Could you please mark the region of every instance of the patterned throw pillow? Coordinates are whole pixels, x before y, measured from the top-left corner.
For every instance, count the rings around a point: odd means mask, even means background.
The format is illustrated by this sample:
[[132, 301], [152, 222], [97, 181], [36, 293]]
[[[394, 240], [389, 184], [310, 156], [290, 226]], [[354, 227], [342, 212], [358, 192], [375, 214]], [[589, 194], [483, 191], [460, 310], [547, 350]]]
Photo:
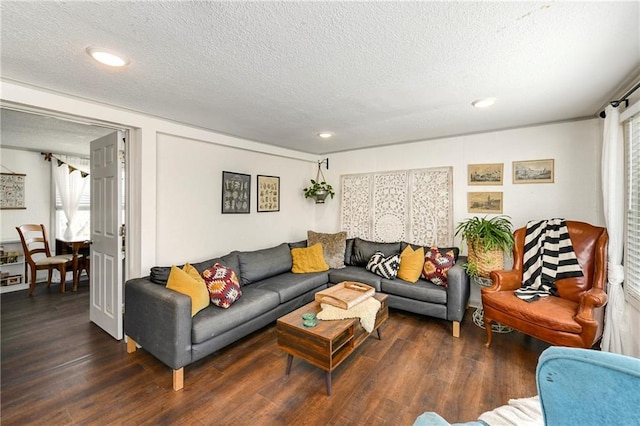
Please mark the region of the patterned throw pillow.
[[218, 263], [216, 263], [209, 269], [205, 270], [202, 274], [206, 284], [209, 294], [212, 303], [223, 308], [228, 308], [237, 300], [242, 296], [242, 291], [237, 277], [235, 273], [232, 269]]
[[345, 267], [344, 259], [345, 257], [347, 231], [344, 231], [333, 234], [319, 233], [309, 230], [307, 233], [307, 244], [310, 247], [318, 243], [322, 243], [324, 258], [329, 267], [335, 269], [340, 269]]
[[425, 260], [423, 268], [423, 276], [434, 284], [445, 287], [447, 287], [447, 276], [448, 270], [455, 264], [455, 256], [452, 250], [448, 251], [444, 255], [439, 252], [437, 247], [431, 247], [425, 254]]
[[400, 264], [400, 257], [398, 253], [385, 258], [383, 253], [377, 250], [372, 256], [366, 266], [366, 269], [378, 275], [388, 279], [394, 279], [397, 275]]

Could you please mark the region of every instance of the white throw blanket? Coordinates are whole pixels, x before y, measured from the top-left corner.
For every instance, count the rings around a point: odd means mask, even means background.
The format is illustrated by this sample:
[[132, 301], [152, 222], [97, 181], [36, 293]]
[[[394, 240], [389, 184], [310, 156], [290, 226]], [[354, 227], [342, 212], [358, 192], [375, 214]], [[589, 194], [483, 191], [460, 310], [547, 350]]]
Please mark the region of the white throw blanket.
[[508, 400], [508, 405], [504, 405], [493, 410], [483, 413], [478, 419], [486, 423], [491, 426], [544, 426], [543, 418], [539, 396], [533, 397]]
[[373, 297], [369, 297], [355, 306], [347, 310], [327, 304], [321, 303], [322, 310], [317, 314], [317, 318], [321, 320], [337, 320], [351, 318], [360, 318], [360, 323], [367, 333], [370, 333], [374, 330], [376, 315], [381, 306], [381, 302]]

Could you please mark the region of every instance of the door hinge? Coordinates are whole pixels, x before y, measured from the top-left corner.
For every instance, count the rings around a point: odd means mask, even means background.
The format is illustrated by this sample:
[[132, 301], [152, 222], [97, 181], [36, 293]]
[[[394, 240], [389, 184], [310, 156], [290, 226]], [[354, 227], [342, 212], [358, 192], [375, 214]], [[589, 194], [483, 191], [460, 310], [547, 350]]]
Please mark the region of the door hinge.
[[121, 237], [125, 237], [126, 235], [126, 228], [125, 224], [122, 224], [120, 227], [119, 232], [119, 236]]

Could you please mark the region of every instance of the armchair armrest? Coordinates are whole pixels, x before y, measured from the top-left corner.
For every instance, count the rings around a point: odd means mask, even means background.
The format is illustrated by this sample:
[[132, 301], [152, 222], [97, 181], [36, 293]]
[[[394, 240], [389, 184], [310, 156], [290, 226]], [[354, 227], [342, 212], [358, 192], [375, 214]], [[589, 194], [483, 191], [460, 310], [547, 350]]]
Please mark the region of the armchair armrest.
[[124, 326], [125, 334], [141, 345], [146, 350], [174, 370], [180, 369], [191, 362], [191, 330], [192, 326], [191, 309], [191, 300], [189, 296], [168, 289], [164, 286], [153, 283], [146, 277], [127, 281], [125, 285], [125, 303]]
[[522, 276], [519, 270], [503, 270], [501, 271], [493, 271], [490, 273], [490, 277], [493, 283], [492, 287], [483, 288], [481, 292], [491, 292], [502, 291], [515, 290], [521, 287], [522, 281]]
[[448, 272], [447, 277], [447, 320], [461, 322], [466, 309], [470, 294], [470, 278], [462, 266], [466, 261], [466, 257], [460, 256], [458, 260]]
[[575, 318], [577, 322], [578, 322], [584, 326], [585, 323], [595, 322], [593, 313], [595, 308], [603, 307], [607, 302], [608, 298], [607, 294], [602, 290], [598, 288], [591, 288], [590, 290], [583, 294], [580, 298], [579, 308]]

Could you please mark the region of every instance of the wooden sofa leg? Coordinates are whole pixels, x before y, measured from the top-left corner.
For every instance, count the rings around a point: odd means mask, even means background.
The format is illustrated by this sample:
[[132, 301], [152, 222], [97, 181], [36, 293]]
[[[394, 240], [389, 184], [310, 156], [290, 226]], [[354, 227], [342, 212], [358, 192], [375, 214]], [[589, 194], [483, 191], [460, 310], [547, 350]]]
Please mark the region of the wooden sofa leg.
[[127, 353], [132, 353], [136, 351], [137, 350], [136, 343], [131, 337], [127, 336]]
[[173, 370], [173, 390], [176, 391], [183, 389], [184, 385], [184, 367], [181, 368], [177, 370]]
[[460, 335], [460, 322], [458, 321], [453, 321], [453, 337], [454, 337], [458, 338]]

